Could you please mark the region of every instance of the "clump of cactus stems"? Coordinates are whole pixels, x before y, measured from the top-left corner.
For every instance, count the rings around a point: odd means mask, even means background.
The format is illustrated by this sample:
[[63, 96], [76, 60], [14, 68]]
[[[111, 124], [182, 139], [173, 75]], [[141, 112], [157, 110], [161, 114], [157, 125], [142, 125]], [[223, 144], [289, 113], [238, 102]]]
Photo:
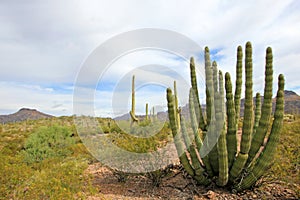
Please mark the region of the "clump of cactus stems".
[[[262, 106], [260, 94], [256, 93], [256, 98], [255, 105], [253, 105], [252, 58], [252, 47], [250, 42], [246, 43], [244, 66], [245, 66], [245, 101], [241, 141], [238, 143], [237, 136], [240, 110], [242, 79], [243, 55], [241, 45], [237, 49], [235, 93], [233, 93], [231, 78], [228, 72], [225, 75], [225, 91], [224, 86], [223, 73], [217, 69], [217, 63], [210, 60], [209, 48], [205, 48], [206, 101], [206, 114], [202, 113], [201, 104], [199, 98], [196, 75], [194, 59], [190, 59], [191, 81], [191, 86], [189, 97], [189, 106], [191, 125], [191, 129], [187, 129], [184, 117], [180, 113], [180, 109], [178, 106], [176, 83], [174, 85], [174, 95], [171, 88], [167, 88], [167, 94], [169, 121], [179, 158], [186, 172], [196, 180], [199, 184], [210, 185], [215, 179], [218, 186], [230, 186], [233, 190], [238, 192], [253, 186], [260, 177], [266, 172], [267, 168], [271, 165], [276, 146], [279, 138], [283, 119], [284, 109], [284, 76], [279, 74], [274, 119], [272, 119], [272, 91], [273, 79], [272, 50], [269, 46], [266, 51], [265, 78], [264, 96]], [[267, 143], [264, 145], [264, 141], [267, 136]], [[208, 154], [203, 149], [210, 150]], [[262, 151], [259, 150], [263, 145], [264, 147]]]

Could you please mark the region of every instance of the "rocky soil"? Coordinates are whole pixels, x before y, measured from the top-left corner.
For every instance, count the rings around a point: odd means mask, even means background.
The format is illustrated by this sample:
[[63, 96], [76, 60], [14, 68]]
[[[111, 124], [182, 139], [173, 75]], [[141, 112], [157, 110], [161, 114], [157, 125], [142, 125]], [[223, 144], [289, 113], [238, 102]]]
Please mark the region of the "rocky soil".
[[125, 182], [120, 182], [116, 173], [98, 163], [91, 164], [85, 173], [87, 173], [93, 176], [93, 183], [98, 189], [99, 193], [88, 198], [89, 200], [108, 199], [118, 200], [119, 199], [138, 200], [147, 199], [173, 199], [200, 200], [204, 199], [229, 200], [234, 200], [238, 199], [242, 200], [253, 199], [298, 199], [299, 197], [300, 185], [290, 185], [290, 184], [278, 181], [269, 181], [267, 182], [262, 179], [252, 190], [248, 190], [241, 193], [235, 194], [231, 193], [230, 190], [223, 189], [213, 185], [207, 187], [199, 186], [181, 170], [178, 166], [172, 167], [165, 177], [163, 177], [159, 186], [159, 187], [154, 186], [153, 180], [152, 182], [148, 175], [131, 175], [127, 177]]

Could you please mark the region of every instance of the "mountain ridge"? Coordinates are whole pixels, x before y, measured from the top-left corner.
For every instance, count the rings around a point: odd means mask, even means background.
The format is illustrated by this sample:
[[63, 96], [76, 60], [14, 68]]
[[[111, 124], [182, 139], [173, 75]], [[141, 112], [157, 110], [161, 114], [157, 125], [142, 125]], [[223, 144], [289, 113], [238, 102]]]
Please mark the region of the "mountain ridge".
[[[300, 97], [296, 92], [288, 90], [284, 91], [285, 104], [284, 111], [285, 109], [285, 114], [292, 114], [299, 115], [300, 113]], [[188, 104], [185, 105], [181, 107], [181, 112], [185, 119], [189, 119], [189, 109]], [[128, 120], [131, 118], [130, 117], [129, 113], [113, 118], [116, 120]], [[167, 111], [165, 112], [159, 112], [157, 115], [158, 119], [166, 119], [167, 115]], [[241, 99], [241, 107], [240, 116], [243, 116], [244, 110], [243, 111], [244, 105], [244, 100], [246, 99]], [[272, 109], [274, 113], [276, 102], [276, 98], [275, 96], [272, 100]], [[204, 112], [206, 108], [206, 104], [202, 104], [201, 106], [202, 108], [203, 113]], [[145, 117], [142, 115], [136, 117], [142, 119]], [[255, 106], [255, 101], [256, 97], [253, 97], [253, 102]], [[261, 103], [263, 103], [263, 96], [261, 96]]]
[[0, 115], [0, 123], [4, 123], [17, 122], [28, 120], [35, 120], [39, 119], [50, 118], [54, 117], [54, 116], [47, 114], [41, 112], [35, 109], [27, 108], [21, 108], [16, 112], [11, 114], [5, 115]]

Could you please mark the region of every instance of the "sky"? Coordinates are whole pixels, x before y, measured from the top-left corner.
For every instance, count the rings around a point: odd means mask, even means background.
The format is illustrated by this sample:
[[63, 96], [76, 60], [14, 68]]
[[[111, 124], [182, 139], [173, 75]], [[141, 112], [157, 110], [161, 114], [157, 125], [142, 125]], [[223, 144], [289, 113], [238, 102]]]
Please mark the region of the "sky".
[[[285, 75], [286, 81], [286, 89], [295, 91], [300, 95], [300, 70], [298, 61], [300, 57], [300, 0], [264, 0], [242, 1], [225, 0], [205, 1], [197, 0], [175, 1], [167, 0], [161, 1], [139, 0], [84, 1], [72, 0], [60, 1], [56, 0], [42, 1], [33, 0], [23, 1], [2, 0], [0, 6], [0, 114], [12, 113], [23, 107], [34, 108], [46, 113], [58, 116], [65, 115], [79, 114], [74, 108], [74, 92], [78, 86], [83, 91], [89, 91], [95, 96], [88, 100], [93, 106], [95, 115], [103, 117], [108, 116], [114, 117], [129, 111], [131, 94], [131, 75], [136, 74], [136, 105], [138, 114], [143, 114], [146, 103], [164, 111], [166, 105], [165, 88], [172, 87], [173, 80], [179, 81], [178, 89], [182, 106], [186, 103], [188, 91], [189, 75], [188, 60], [173, 53], [157, 49], [134, 49], [111, 60], [110, 65], [99, 67], [106, 70], [101, 74], [94, 74], [92, 69], [86, 77], [95, 75], [98, 81], [90, 85], [77, 81], [85, 65], [89, 64], [91, 56], [96, 49], [110, 39], [127, 32], [147, 28], [167, 30], [183, 35], [198, 44], [202, 49], [207, 45], [210, 49], [212, 59], [217, 61], [220, 69], [224, 72], [230, 72], [234, 82], [236, 55], [236, 49], [238, 45], [245, 46], [246, 41], [252, 41], [253, 50], [254, 91], [263, 93], [264, 75], [265, 49], [269, 46], [273, 48], [274, 80], [274, 95], [277, 87], [277, 76], [281, 73]], [[204, 101], [203, 75], [201, 71], [203, 52], [196, 52], [195, 56], [199, 69], [200, 98]], [[116, 50], [123, 47], [124, 43], [115, 43]], [[130, 45], [136, 41], [140, 38], [130, 38]], [[141, 40], [148, 40], [151, 34]], [[103, 55], [99, 55], [97, 59], [103, 59]], [[171, 41], [174, 46], [177, 41]], [[84, 105], [81, 110], [85, 109]]]

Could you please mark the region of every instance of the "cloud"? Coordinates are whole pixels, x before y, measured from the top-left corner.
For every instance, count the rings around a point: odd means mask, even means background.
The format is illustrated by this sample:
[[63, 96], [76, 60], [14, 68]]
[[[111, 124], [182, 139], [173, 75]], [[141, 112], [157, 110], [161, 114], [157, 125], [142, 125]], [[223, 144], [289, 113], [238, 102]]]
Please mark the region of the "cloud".
[[[200, 47], [209, 46], [213, 54], [211, 59], [216, 59], [220, 68], [223, 72], [230, 71], [234, 82], [235, 77], [236, 47], [240, 45], [244, 46], [249, 39], [253, 45], [254, 81], [254, 91], [263, 91], [264, 59], [266, 46], [272, 46], [274, 54], [274, 74], [284, 73], [286, 78], [286, 89], [297, 89], [300, 84], [298, 76], [299, 70], [297, 62], [300, 58], [300, 16], [299, 12], [300, 4], [297, 0], [278, 1], [270, 0], [249, 2], [245, 1], [199, 1], [191, 0], [174, 2], [170, 0], [160, 2], [131, 0], [121, 1], [113, 0], [109, 2], [92, 0], [88, 2], [80, 1], [40, 1], [30, 0], [25, 2], [1, 1], [0, 6], [0, 57], [1, 103], [0, 110], [15, 110], [24, 105], [39, 106], [43, 109], [53, 113], [62, 114], [72, 114], [72, 92], [74, 83], [81, 66], [95, 48], [110, 38], [126, 31], [142, 28], [155, 28], [168, 29], [182, 34], [194, 40]], [[165, 52], [143, 51], [133, 51], [116, 60], [106, 72], [105, 76], [100, 79], [99, 92], [103, 92], [102, 101], [108, 103], [111, 93], [118, 82], [125, 75], [133, 71], [136, 67], [153, 64], [167, 66], [177, 72], [188, 81], [189, 71], [187, 63], [175, 56]], [[155, 82], [169, 75], [161, 71], [161, 76], [156, 76], [149, 71], [142, 74], [146, 78], [152, 77]], [[110, 113], [108, 105], [98, 109], [97, 113]], [[198, 66], [203, 67], [202, 54], [196, 57]], [[151, 101], [159, 102], [152, 97], [162, 98], [154, 93], [144, 93], [151, 96]], [[176, 74], [170, 74], [171, 79], [176, 79]], [[137, 106], [143, 107], [145, 99], [140, 99], [143, 103]], [[202, 87], [200, 96], [204, 97], [204, 91]], [[276, 88], [276, 77], [274, 77], [274, 88]], [[177, 45], [175, 40], [172, 45]]]

